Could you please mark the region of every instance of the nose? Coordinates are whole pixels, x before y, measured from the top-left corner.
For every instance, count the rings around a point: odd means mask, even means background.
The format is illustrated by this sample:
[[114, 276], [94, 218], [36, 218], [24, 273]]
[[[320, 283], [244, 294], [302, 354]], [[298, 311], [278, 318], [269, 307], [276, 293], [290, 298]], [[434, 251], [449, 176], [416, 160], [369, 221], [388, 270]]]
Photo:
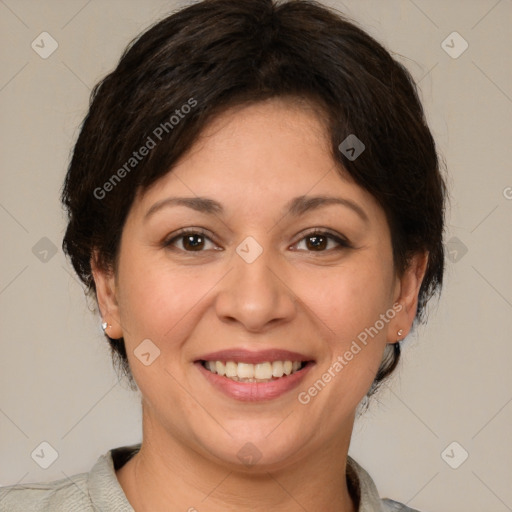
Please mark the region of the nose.
[[249, 263], [236, 253], [232, 259], [233, 267], [226, 277], [221, 281], [215, 304], [216, 312], [221, 321], [241, 324], [247, 331], [254, 332], [265, 331], [269, 326], [287, 322], [291, 320], [296, 313], [296, 301], [294, 293], [287, 282], [284, 270], [277, 267], [276, 258], [272, 258], [269, 251], [264, 251], [256, 260]]

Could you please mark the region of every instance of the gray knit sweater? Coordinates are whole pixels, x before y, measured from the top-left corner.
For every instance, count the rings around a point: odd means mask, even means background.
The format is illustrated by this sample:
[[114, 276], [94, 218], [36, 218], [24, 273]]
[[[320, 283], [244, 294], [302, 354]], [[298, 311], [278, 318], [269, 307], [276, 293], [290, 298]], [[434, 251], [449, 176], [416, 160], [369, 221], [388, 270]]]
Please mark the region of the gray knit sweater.
[[[100, 457], [88, 473], [81, 473], [71, 477], [46, 483], [20, 484], [0, 488], [0, 512], [134, 512], [117, 479], [115, 471], [130, 459], [141, 448], [139, 444], [112, 449]], [[390, 500], [380, 499], [374, 482], [365, 470], [349, 457], [347, 473], [351, 491], [359, 496], [359, 512], [418, 512], [400, 503]]]

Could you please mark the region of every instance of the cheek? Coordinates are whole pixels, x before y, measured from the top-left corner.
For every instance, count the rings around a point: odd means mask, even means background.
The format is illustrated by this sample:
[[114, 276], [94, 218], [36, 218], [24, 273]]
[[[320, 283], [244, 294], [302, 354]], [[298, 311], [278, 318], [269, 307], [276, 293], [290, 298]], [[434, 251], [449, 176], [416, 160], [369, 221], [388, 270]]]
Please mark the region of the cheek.
[[[128, 360], [135, 380], [143, 396], [149, 399], [151, 403], [167, 403], [171, 399], [176, 405], [185, 399], [180, 386], [176, 384], [176, 379], [180, 382], [184, 381], [183, 376], [187, 354], [183, 349], [197, 321], [197, 315], [203, 314], [205, 301], [201, 301], [215, 282], [210, 283], [211, 278], [194, 279], [193, 271], [183, 270], [173, 271], [167, 266], [156, 264], [146, 266], [147, 271], [141, 272], [136, 260], [130, 259], [119, 272], [123, 285], [120, 295], [119, 305]], [[149, 352], [150, 363], [145, 365], [142, 354]]]
[[140, 266], [135, 258], [129, 258], [119, 270], [120, 280], [123, 284], [119, 299], [120, 313], [123, 327], [126, 331], [125, 341], [127, 346], [134, 347], [144, 339], [149, 338], [159, 347], [163, 356], [170, 352], [176, 353], [187, 338], [197, 321], [197, 316], [203, 314], [208, 302], [208, 294], [215, 286], [219, 278], [214, 272], [201, 272], [196, 266], [172, 268], [167, 261], [151, 261], [150, 265]]
[[[392, 306], [392, 287], [393, 281], [392, 266], [374, 259], [361, 260], [361, 264], [332, 268], [321, 274], [316, 275], [314, 282], [306, 274], [298, 285], [302, 291], [301, 299], [323, 323], [330, 338], [342, 342], [346, 342], [348, 338], [354, 338], [361, 332], [370, 327]], [[382, 328], [378, 330], [386, 331]]]
[[[308, 286], [312, 283], [305, 277], [300, 287], [303, 301], [317, 318], [321, 321], [316, 323], [322, 330], [326, 348], [325, 357], [320, 363], [321, 380], [330, 388], [323, 399], [332, 400], [333, 407], [347, 400], [354, 406], [364, 397], [374, 378], [379, 367], [386, 344], [389, 321], [393, 318], [391, 289], [393, 281], [393, 269], [391, 263], [374, 258], [356, 266], [339, 267], [336, 271], [332, 267], [323, 277], [317, 276], [314, 287]], [[320, 382], [318, 388], [323, 387]], [[346, 409], [342, 407], [339, 411]]]

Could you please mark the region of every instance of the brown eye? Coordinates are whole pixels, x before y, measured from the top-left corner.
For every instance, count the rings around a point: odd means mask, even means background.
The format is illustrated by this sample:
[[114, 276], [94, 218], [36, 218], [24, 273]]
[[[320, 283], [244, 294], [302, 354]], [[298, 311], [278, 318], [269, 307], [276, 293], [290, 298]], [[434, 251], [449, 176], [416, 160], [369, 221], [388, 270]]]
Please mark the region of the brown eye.
[[200, 231], [194, 230], [184, 230], [174, 236], [164, 243], [164, 247], [174, 250], [179, 250], [185, 252], [202, 252], [206, 250], [217, 248], [210, 238]]
[[327, 246], [328, 239], [326, 236], [318, 235], [310, 235], [304, 238], [307, 240], [306, 245], [308, 249], [313, 250], [324, 250]]
[[304, 250], [307, 252], [327, 252], [333, 250], [338, 250], [351, 247], [350, 243], [346, 240], [339, 236], [337, 236], [328, 232], [316, 231], [310, 233], [305, 236], [294, 246], [300, 250]]
[[189, 234], [181, 237], [183, 241], [183, 247], [187, 250], [196, 251], [200, 250], [204, 247], [205, 239], [204, 235], [198, 234]]

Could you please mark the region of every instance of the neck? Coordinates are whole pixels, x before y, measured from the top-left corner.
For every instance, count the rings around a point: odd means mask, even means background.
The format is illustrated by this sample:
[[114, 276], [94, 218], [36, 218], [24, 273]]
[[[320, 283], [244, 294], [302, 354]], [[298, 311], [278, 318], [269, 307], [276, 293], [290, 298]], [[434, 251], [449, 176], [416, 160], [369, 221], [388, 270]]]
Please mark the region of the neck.
[[140, 451], [121, 468], [117, 472], [118, 480], [135, 512], [179, 511], [200, 512], [206, 509], [210, 512], [248, 511], [255, 512], [266, 512], [270, 509], [290, 512], [310, 510], [323, 510], [327, 512], [356, 512], [356, 507], [349, 493], [346, 477], [346, 463], [351, 430], [344, 439], [337, 439], [323, 445], [328, 447], [311, 453], [301, 459], [295, 459], [292, 463], [261, 467], [257, 465], [239, 467], [208, 458], [159, 429], [145, 419], [143, 423], [143, 440]]

